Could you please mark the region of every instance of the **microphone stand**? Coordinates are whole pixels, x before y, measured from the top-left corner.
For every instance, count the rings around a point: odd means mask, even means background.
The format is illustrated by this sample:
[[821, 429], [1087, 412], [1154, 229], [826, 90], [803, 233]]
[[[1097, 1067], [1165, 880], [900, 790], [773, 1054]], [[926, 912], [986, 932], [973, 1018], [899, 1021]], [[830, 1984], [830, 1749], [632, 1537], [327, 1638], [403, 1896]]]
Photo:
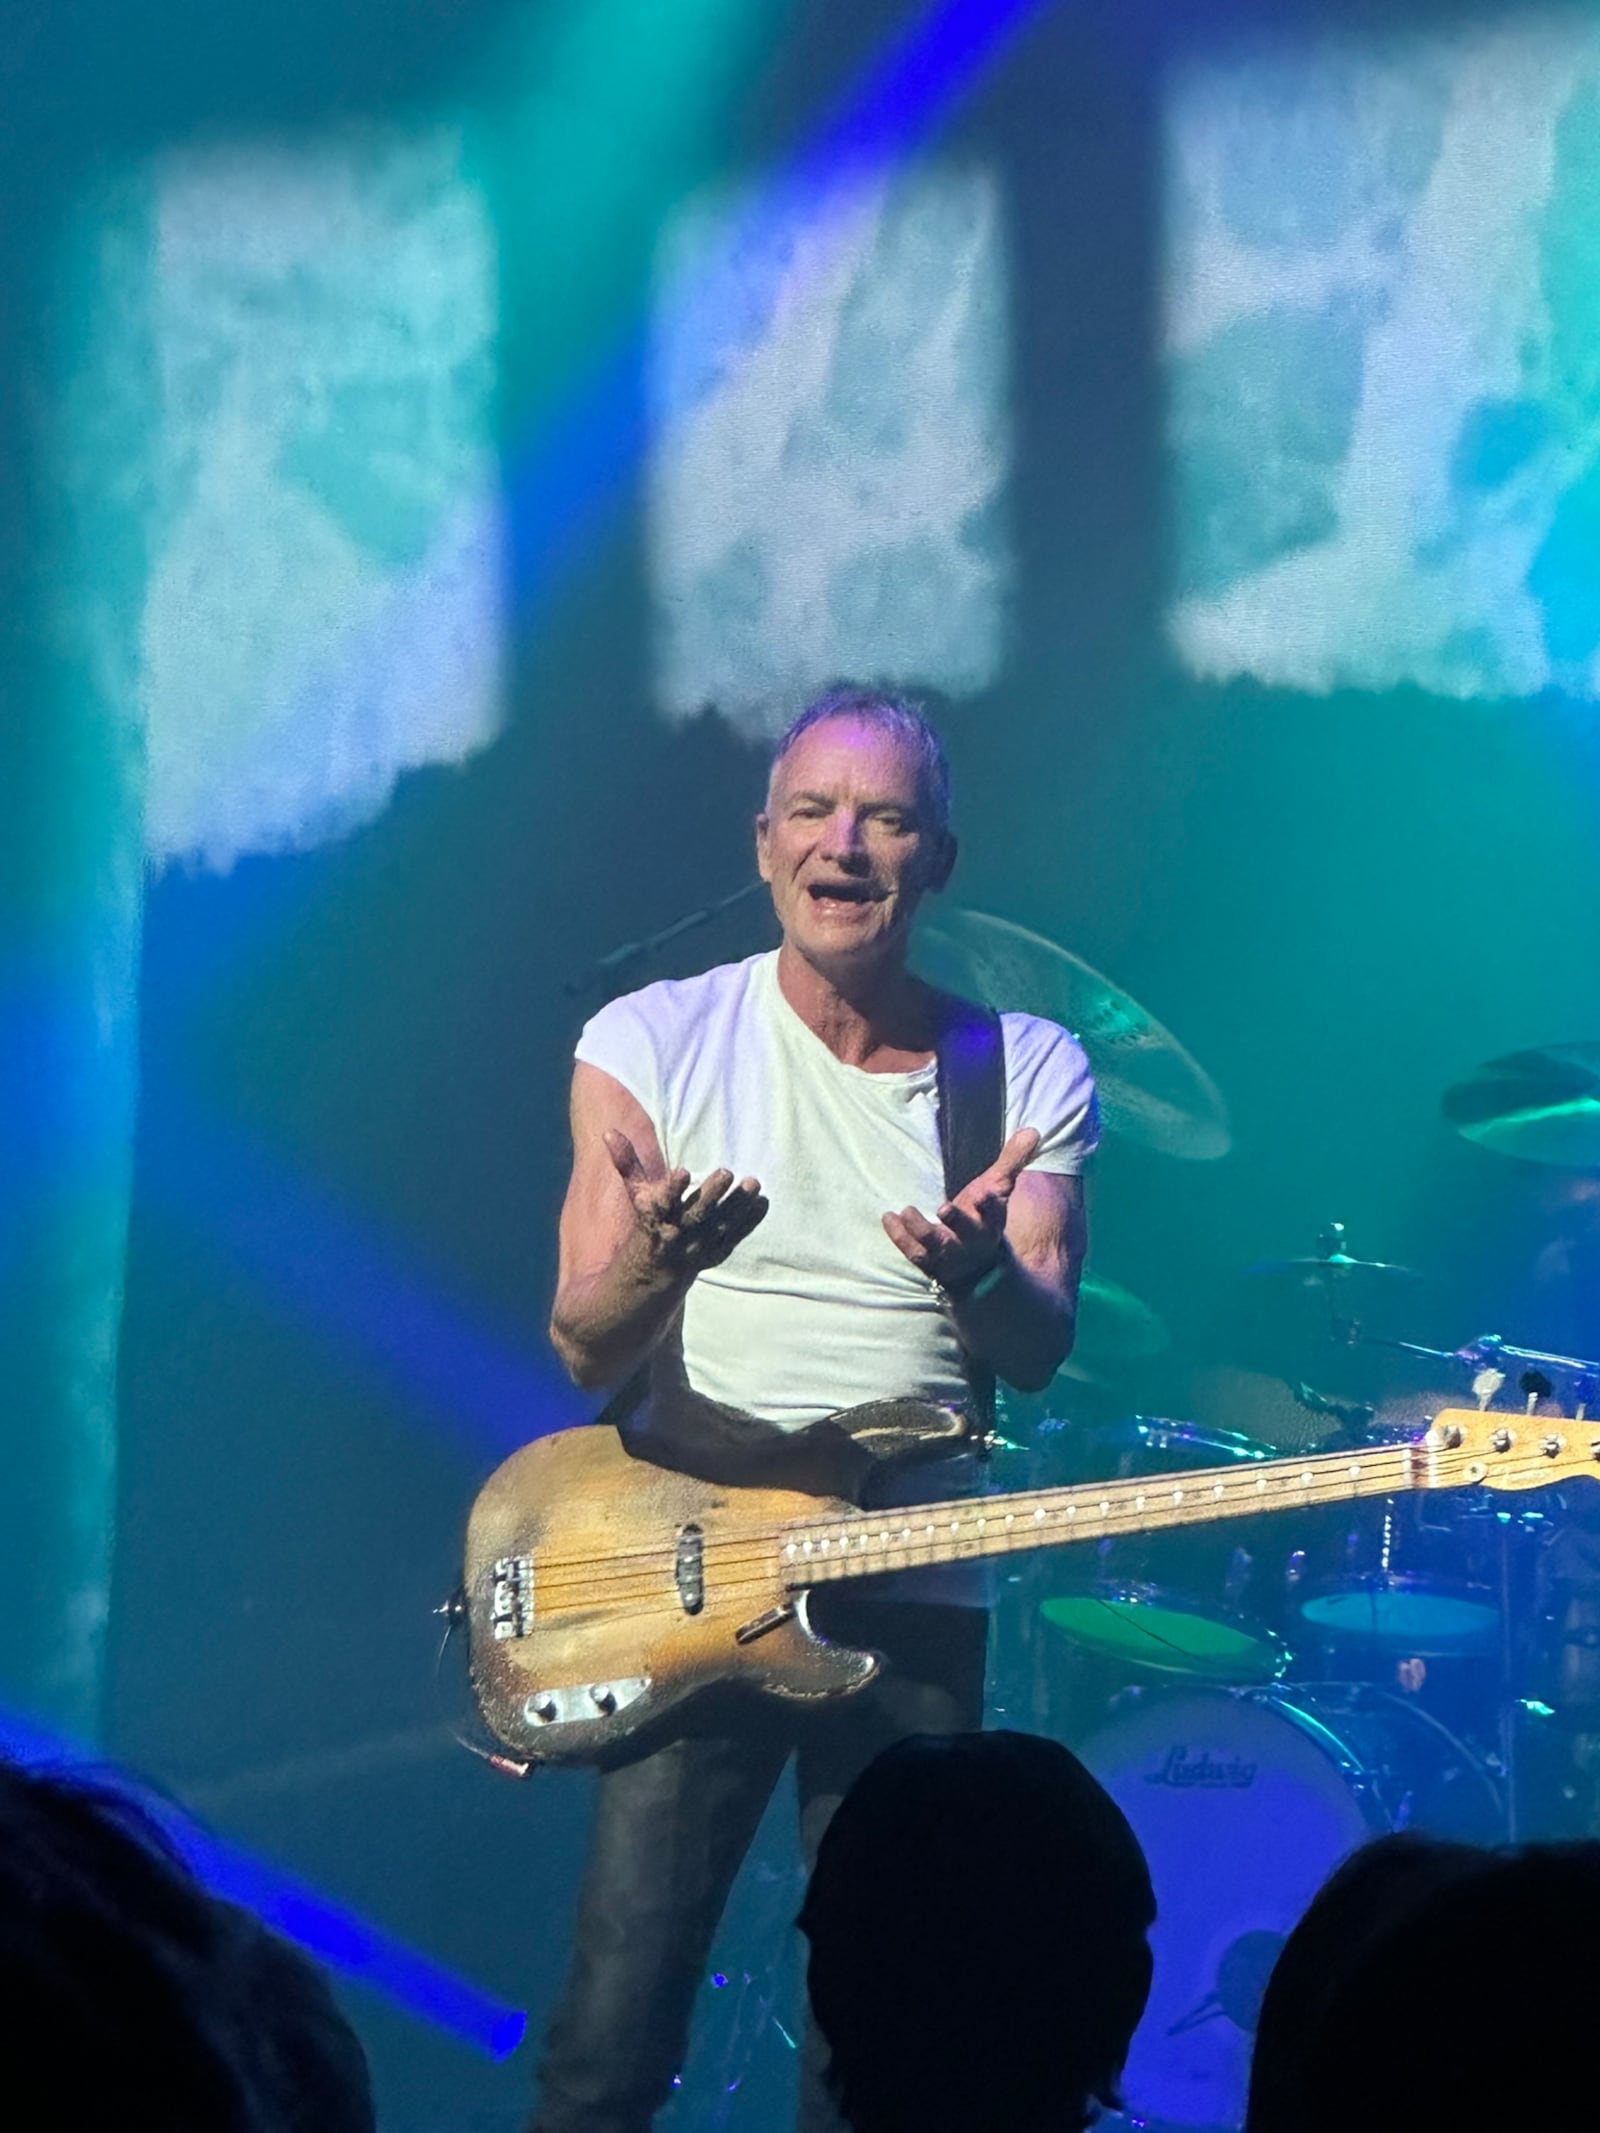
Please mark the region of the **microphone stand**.
[[678, 918], [665, 927], [639, 940], [625, 942], [564, 983], [562, 992], [566, 998], [576, 998], [606, 983], [631, 965], [653, 955], [671, 941], [712, 921], [741, 902], [765, 890], [766, 884], [758, 878], [728, 895]]

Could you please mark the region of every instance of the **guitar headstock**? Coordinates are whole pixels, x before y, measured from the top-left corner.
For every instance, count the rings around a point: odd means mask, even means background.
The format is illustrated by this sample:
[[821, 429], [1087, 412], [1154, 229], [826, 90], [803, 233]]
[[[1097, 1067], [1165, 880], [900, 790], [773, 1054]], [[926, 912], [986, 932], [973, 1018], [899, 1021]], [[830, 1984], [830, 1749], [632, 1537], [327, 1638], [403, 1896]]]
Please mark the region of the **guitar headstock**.
[[1526, 1490], [1570, 1480], [1579, 1475], [1600, 1476], [1600, 1418], [1567, 1419], [1516, 1412], [1452, 1408], [1438, 1412], [1420, 1446], [1449, 1468], [1449, 1485], [1482, 1485], [1497, 1489]]

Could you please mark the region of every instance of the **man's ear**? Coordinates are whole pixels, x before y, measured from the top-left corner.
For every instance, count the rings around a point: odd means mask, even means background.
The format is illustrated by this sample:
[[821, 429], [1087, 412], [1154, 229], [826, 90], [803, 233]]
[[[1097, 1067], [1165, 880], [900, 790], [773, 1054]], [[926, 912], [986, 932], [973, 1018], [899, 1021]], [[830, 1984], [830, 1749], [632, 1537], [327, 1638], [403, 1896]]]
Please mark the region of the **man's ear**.
[[764, 810], [755, 817], [755, 842], [758, 871], [761, 880], [770, 884], [772, 878], [769, 851], [770, 818]]

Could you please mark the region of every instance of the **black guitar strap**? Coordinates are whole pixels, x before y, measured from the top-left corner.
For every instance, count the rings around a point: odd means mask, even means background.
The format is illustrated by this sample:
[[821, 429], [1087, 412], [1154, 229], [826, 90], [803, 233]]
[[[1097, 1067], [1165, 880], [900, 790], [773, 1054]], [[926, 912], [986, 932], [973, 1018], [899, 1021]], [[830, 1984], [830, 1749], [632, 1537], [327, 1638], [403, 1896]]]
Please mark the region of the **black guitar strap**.
[[[951, 1000], [951, 1015], [937, 1048], [938, 1125], [946, 1198], [953, 1198], [996, 1160], [1005, 1140], [1006, 1085], [1003, 1034], [999, 1014], [973, 1003]], [[974, 1409], [986, 1427], [993, 1422], [995, 1376], [987, 1364], [963, 1350], [963, 1366], [971, 1392]]]

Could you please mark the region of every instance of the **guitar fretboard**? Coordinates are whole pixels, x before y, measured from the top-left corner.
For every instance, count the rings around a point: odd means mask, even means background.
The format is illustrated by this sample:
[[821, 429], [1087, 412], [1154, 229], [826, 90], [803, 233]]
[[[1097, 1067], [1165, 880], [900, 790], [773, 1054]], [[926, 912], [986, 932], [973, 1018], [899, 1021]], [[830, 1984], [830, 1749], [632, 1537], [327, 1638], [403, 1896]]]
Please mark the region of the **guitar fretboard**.
[[829, 1517], [786, 1526], [777, 1541], [783, 1574], [794, 1586], [992, 1557], [1066, 1543], [1400, 1493], [1419, 1488], [1456, 1487], [1480, 1478], [1466, 1451], [1424, 1442], [1268, 1460], [1168, 1475], [1138, 1477]]

